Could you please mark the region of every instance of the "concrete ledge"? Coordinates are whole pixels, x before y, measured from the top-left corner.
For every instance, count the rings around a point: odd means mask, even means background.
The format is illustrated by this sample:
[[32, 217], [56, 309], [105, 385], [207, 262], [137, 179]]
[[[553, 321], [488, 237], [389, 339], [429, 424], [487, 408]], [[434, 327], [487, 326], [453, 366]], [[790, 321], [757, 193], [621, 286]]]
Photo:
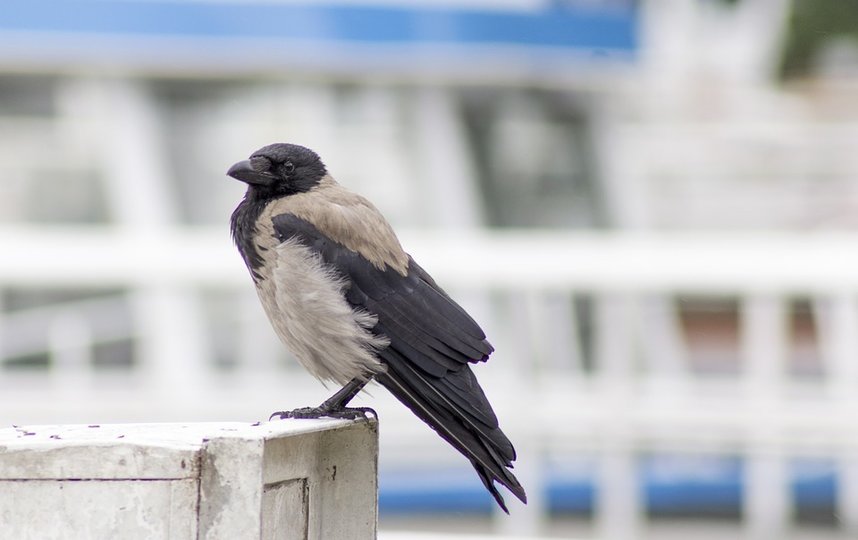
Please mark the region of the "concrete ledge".
[[288, 420], [256, 424], [232, 423], [99, 425], [87, 426], [31, 426], [0, 429], [0, 538], [135, 539], [364, 539], [375, 538], [377, 517], [377, 421], [323, 420]]

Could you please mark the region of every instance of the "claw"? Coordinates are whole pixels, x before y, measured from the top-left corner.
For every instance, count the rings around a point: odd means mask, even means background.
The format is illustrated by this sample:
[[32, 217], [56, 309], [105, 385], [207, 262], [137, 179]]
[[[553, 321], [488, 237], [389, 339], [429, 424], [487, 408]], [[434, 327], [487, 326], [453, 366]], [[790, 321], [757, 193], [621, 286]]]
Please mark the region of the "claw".
[[345, 406], [368, 382], [369, 378], [356, 378], [351, 380], [332, 396], [317, 407], [304, 407], [289, 411], [278, 411], [271, 414], [269, 421], [277, 417], [281, 419], [291, 418], [296, 419], [317, 419], [323, 417], [354, 420], [360, 418], [367, 420], [370, 412], [375, 419], [379, 417], [373, 409], [365, 407], [349, 408]]
[[319, 407], [305, 407], [287, 411], [278, 411], [271, 414], [268, 421], [272, 421], [275, 417], [279, 419], [316, 419], [324, 417], [339, 419], [347, 419], [354, 420], [360, 418], [368, 421], [368, 414], [371, 414], [373, 418], [378, 418], [376, 411], [368, 407], [348, 408], [344, 408], [336, 410], [329, 410]]

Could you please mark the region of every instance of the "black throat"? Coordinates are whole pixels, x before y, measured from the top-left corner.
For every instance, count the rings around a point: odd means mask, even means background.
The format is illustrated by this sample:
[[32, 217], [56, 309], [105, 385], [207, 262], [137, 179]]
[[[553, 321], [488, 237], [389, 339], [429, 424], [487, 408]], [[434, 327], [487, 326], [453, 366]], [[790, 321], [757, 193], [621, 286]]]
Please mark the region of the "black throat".
[[252, 188], [246, 193], [244, 198], [231, 215], [231, 231], [232, 237], [255, 282], [263, 278], [256, 270], [263, 265], [263, 259], [259, 253], [255, 239], [257, 233], [256, 224], [268, 201], [255, 197]]

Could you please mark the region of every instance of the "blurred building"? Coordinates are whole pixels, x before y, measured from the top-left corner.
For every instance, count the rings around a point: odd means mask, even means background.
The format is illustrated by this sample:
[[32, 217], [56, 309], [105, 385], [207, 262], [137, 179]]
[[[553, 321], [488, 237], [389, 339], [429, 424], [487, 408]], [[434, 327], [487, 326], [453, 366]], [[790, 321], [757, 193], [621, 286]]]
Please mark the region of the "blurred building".
[[223, 172], [258, 147], [274, 141], [293, 141], [316, 149], [339, 181], [372, 199], [400, 231], [407, 249], [484, 324], [499, 353], [478, 373], [521, 455], [518, 465], [533, 502], [507, 518], [490, 519], [491, 503], [463, 461], [377, 388], [366, 401], [382, 414], [382, 525], [390, 527], [513, 532], [605, 538], [733, 538], [742, 526], [754, 537], [847, 537], [858, 529], [858, 480], [852, 412], [858, 385], [854, 258], [848, 254], [858, 220], [858, 107], [853, 99], [858, 55], [850, 13], [831, 0], [607, 0], [279, 1], [7, 0], [0, 16], [0, 346], [0, 422], [13, 423], [263, 419], [270, 411], [316, 403], [329, 393], [297, 368], [272, 335], [229, 237], [227, 221], [243, 190]]

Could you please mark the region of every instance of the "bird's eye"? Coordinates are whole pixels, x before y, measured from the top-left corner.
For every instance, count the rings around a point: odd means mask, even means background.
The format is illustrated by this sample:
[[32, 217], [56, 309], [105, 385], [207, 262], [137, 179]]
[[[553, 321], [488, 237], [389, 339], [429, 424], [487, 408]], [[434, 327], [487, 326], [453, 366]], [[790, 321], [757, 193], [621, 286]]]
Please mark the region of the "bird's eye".
[[253, 156], [249, 160], [252, 168], [257, 171], [266, 171], [270, 170], [271, 166], [271, 161], [267, 158], [263, 156]]
[[294, 164], [290, 161], [286, 161], [283, 166], [283, 170], [288, 174], [294, 172], [295, 168]]

